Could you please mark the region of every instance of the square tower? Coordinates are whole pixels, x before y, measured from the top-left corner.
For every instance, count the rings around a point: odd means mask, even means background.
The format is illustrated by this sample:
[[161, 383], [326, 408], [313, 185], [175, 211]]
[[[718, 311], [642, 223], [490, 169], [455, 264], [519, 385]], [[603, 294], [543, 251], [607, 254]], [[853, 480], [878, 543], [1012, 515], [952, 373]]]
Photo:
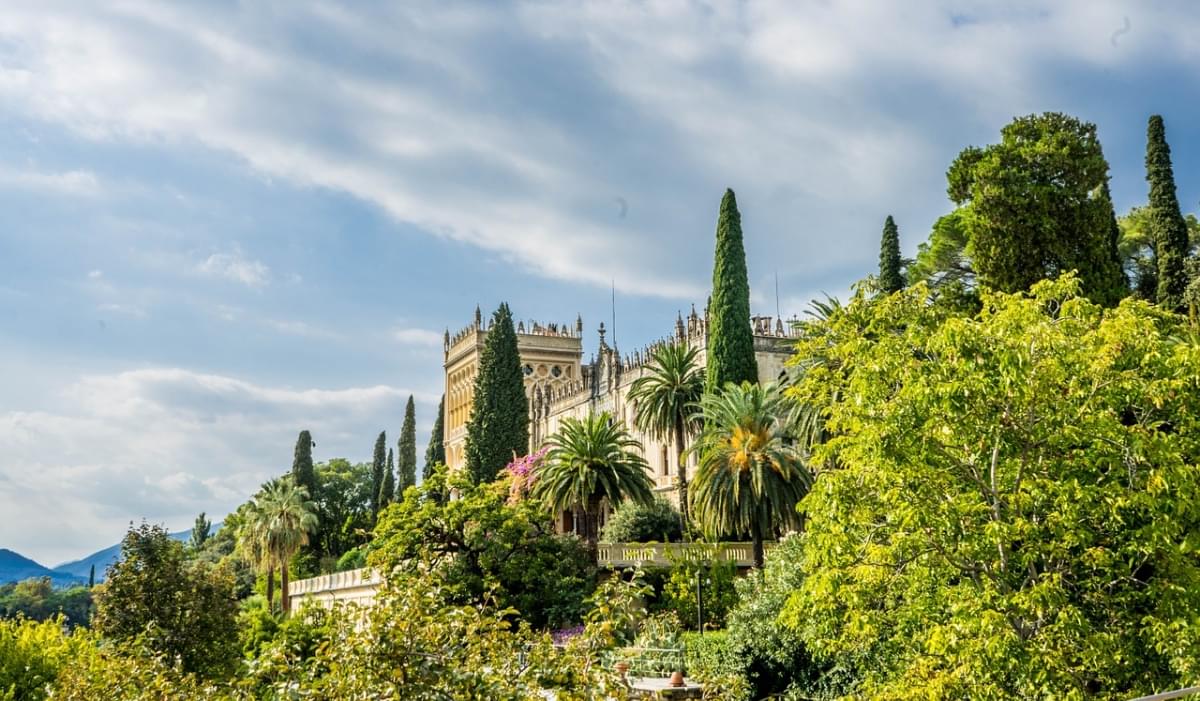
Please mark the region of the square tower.
[[[475, 380], [479, 367], [479, 359], [488, 331], [477, 307], [473, 324], [452, 336], [447, 331], [444, 342], [445, 396], [444, 417], [444, 442], [447, 465], [454, 471], [465, 467], [465, 438], [474, 398]], [[567, 325], [518, 322], [516, 330], [518, 348], [527, 396], [532, 398], [536, 391], [546, 392], [558, 390], [579, 381], [582, 361], [582, 320], [578, 317], [573, 328]]]

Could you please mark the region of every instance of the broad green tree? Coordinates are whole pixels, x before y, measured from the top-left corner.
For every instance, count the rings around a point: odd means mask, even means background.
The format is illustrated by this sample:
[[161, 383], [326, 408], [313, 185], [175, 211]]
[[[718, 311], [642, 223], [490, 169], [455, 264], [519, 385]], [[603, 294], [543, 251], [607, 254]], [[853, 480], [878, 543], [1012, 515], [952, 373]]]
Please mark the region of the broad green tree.
[[1147, 133], [1146, 178], [1150, 186], [1148, 207], [1157, 261], [1157, 284], [1156, 299], [1159, 305], [1174, 311], [1181, 311], [1184, 307], [1184, 295], [1188, 282], [1185, 265], [1189, 247], [1187, 225], [1182, 215], [1177, 197], [1169, 146], [1166, 140], [1163, 120], [1160, 115], [1152, 115], [1149, 120]]
[[567, 511], [582, 515], [584, 539], [593, 558], [597, 553], [599, 515], [605, 501], [614, 508], [627, 499], [645, 505], [653, 504], [654, 485], [649, 473], [649, 466], [641, 455], [642, 447], [629, 433], [623, 424], [617, 421], [606, 411], [581, 419], [565, 418], [558, 431], [547, 440], [548, 454], [535, 470], [536, 477], [530, 495], [541, 500], [555, 513]]
[[676, 480], [681, 527], [685, 533], [687, 529], [687, 464], [686, 445], [688, 436], [700, 427], [695, 414], [695, 406], [703, 395], [705, 378], [698, 362], [698, 350], [689, 346], [683, 341], [657, 346], [644, 374], [632, 383], [628, 397], [634, 406], [635, 422], [638, 428], [656, 438], [673, 443], [676, 460]]
[[804, 503], [804, 580], [790, 600], [783, 619], [804, 635], [808, 650], [848, 671], [855, 683], [846, 696], [865, 699], [1010, 698], [1125, 699], [1193, 684], [1200, 670], [1200, 560], [1196, 556], [1200, 495], [1200, 347], [1183, 319], [1132, 299], [1108, 310], [1083, 296], [1080, 280], [1068, 276], [1036, 284], [1027, 295], [984, 292], [981, 311], [968, 317], [928, 304], [924, 284], [890, 297], [858, 297], [798, 343], [797, 358], [821, 355], [830, 361], [809, 367], [790, 390], [797, 400], [826, 408], [830, 439], [815, 449], [822, 469]]
[[313, 498], [319, 521], [322, 525], [317, 534], [317, 548], [323, 557], [336, 559], [356, 546], [362, 545], [371, 527], [373, 496], [370, 492], [371, 486], [371, 466], [365, 463], [353, 464], [342, 458], [336, 458], [315, 466], [318, 488]]
[[1094, 125], [1063, 114], [1049, 113], [1018, 118], [1002, 129], [1000, 143], [981, 148], [971, 147], [963, 150], [947, 172], [949, 198], [963, 208], [961, 223], [967, 240], [967, 253], [980, 284], [1008, 292], [1027, 290], [1034, 283], [1073, 270], [1077, 271], [1085, 294], [1094, 301], [1114, 306], [1127, 292], [1111, 224], [1113, 215], [1111, 202], [1101, 194], [1107, 179], [1108, 167]]
[[721, 202], [716, 233], [712, 294], [708, 312], [708, 333], [706, 367], [706, 389], [710, 392], [724, 387], [726, 383], [757, 382], [758, 376], [750, 314], [748, 276], [740, 217], [734, 192], [727, 188]]
[[406, 488], [416, 485], [416, 435], [414, 398], [410, 395], [407, 402], [403, 424], [397, 450], [397, 496], [403, 493]]
[[424, 465], [422, 471], [422, 481], [430, 477], [437, 465], [444, 464], [446, 460], [444, 442], [444, 412], [445, 396], [443, 395], [439, 403], [425, 457]]
[[381, 431], [376, 440], [373, 451], [371, 478], [372, 513], [377, 514], [381, 509], [383, 505], [380, 501], [380, 495], [384, 485], [387, 467], [386, 462], [387, 449], [386, 438], [386, 432]]
[[237, 602], [233, 595], [233, 577], [226, 569], [212, 567], [204, 563], [189, 563], [182, 543], [171, 539], [164, 528], [143, 523], [138, 527], [131, 527], [121, 543], [121, 559], [110, 567], [105, 582], [94, 589], [96, 607], [92, 627], [104, 637], [111, 640], [137, 644], [177, 662], [183, 671], [204, 676], [222, 676], [232, 671], [238, 660]]
[[[584, 601], [595, 586], [595, 570], [582, 544], [574, 537], [555, 534], [551, 514], [537, 500], [512, 500], [507, 486], [500, 481], [475, 484], [461, 471], [452, 474], [442, 465], [416, 488], [420, 498], [401, 500], [382, 513], [367, 563], [384, 571], [433, 576], [445, 586], [440, 590], [449, 603], [477, 606], [490, 603], [500, 609], [515, 608], [521, 618], [536, 628], [562, 628], [578, 623], [584, 611]], [[450, 501], [440, 497], [452, 489], [459, 495]]]
[[898, 230], [892, 216], [888, 214], [883, 227], [879, 265], [879, 284], [881, 291], [888, 294], [898, 291], [904, 287], [905, 282], [902, 270], [902, 262]]
[[493, 315], [480, 356], [478, 373], [475, 380], [472, 411], [467, 426], [465, 453], [467, 471], [477, 483], [491, 482], [514, 457], [525, 454], [529, 448], [529, 410], [512, 316], [507, 304], [501, 304]]
[[700, 405], [705, 422], [693, 449], [701, 457], [690, 497], [693, 516], [706, 534], [713, 539], [729, 536], [749, 536], [753, 544], [754, 567], [763, 568], [764, 541], [783, 529], [800, 527], [796, 506], [811, 485], [811, 476], [789, 434], [792, 405], [773, 383], [765, 386], [744, 382], [739, 385], [727, 385], [723, 392], [704, 395]]

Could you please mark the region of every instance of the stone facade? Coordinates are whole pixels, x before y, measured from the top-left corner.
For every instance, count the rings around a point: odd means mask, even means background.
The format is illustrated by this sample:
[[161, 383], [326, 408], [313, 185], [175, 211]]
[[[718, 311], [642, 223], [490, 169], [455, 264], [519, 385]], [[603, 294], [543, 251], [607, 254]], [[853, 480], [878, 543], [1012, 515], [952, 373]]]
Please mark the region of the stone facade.
[[[676, 494], [673, 485], [677, 458], [668, 444], [636, 430], [633, 404], [627, 399], [632, 383], [645, 373], [655, 347], [664, 343], [683, 342], [698, 349], [701, 368], [706, 362], [708, 322], [693, 309], [686, 319], [678, 316], [672, 335], [626, 356], [608, 344], [603, 323], [599, 326], [598, 353], [588, 362], [583, 362], [581, 318], [572, 327], [519, 322], [516, 335], [530, 403], [530, 450], [540, 447], [567, 417], [582, 418], [593, 412], [607, 411], [627, 425], [634, 438], [641, 443], [658, 491], [673, 502]], [[477, 308], [474, 323], [452, 337], [447, 331], [445, 341], [446, 400], [444, 421], [447, 463], [453, 470], [464, 467], [466, 425], [471, 409], [479, 355], [487, 332]], [[793, 325], [771, 317], [755, 317], [751, 320], [760, 383], [780, 380], [794, 344]], [[696, 465], [693, 455], [688, 466], [689, 479]]]

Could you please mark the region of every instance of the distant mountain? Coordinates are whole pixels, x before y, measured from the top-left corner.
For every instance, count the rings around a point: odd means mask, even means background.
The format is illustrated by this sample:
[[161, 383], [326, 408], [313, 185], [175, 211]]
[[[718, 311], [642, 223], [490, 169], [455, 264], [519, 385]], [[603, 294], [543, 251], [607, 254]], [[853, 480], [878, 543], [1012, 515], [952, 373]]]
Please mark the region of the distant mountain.
[[53, 583], [58, 586], [87, 583], [86, 571], [82, 578], [69, 573], [56, 571], [42, 565], [13, 551], [6, 549], [0, 549], [0, 584], [21, 581], [26, 579], [42, 577], [50, 577]]
[[[61, 564], [55, 567], [53, 571], [67, 576], [81, 577], [86, 581], [92, 566], [95, 565], [95, 579], [97, 583], [104, 581], [109, 566], [116, 563], [120, 556], [120, 542], [78, 560]], [[181, 542], [190, 541], [191, 529], [186, 530], [168, 534], [171, 538]], [[215, 534], [219, 529], [222, 523], [217, 522], [212, 525], [210, 533]]]

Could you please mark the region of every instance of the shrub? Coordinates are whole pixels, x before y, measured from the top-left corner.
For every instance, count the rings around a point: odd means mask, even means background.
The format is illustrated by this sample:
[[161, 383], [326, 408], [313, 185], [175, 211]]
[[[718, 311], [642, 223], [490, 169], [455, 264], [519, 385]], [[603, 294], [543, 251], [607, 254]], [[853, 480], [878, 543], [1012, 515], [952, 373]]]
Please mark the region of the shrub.
[[732, 644], [727, 631], [708, 631], [703, 633], [689, 632], [682, 635], [681, 642], [684, 647], [685, 674], [702, 682], [711, 698], [718, 698], [728, 701], [749, 701], [750, 689], [745, 672], [745, 665]]
[[655, 609], [673, 611], [679, 625], [688, 630], [696, 630], [699, 620], [697, 578], [702, 579], [703, 624], [706, 630], [724, 627], [728, 612], [736, 605], [738, 598], [735, 582], [737, 578], [736, 564], [729, 561], [715, 560], [710, 562], [680, 561], [673, 565], [663, 584]]
[[800, 565], [800, 555], [803, 551], [802, 537], [794, 535], [784, 539], [768, 554], [762, 575], [742, 578], [737, 585], [740, 600], [727, 617], [728, 641], [735, 657], [742, 663], [742, 674], [752, 688], [755, 698], [763, 698], [775, 694], [801, 691], [822, 698], [832, 683], [828, 667], [814, 661], [799, 631], [780, 622], [780, 615], [793, 593], [803, 584], [804, 574]]
[[188, 563], [182, 544], [171, 539], [163, 528], [144, 524], [130, 529], [122, 543], [122, 560], [109, 569], [107, 581], [96, 588], [96, 612], [92, 624], [102, 636], [110, 640], [138, 645], [150, 653], [178, 661], [183, 671], [213, 677], [229, 674], [237, 663], [238, 651], [237, 604], [233, 597], [234, 579], [227, 569], [202, 563]]
[[[508, 503], [509, 487], [503, 481], [475, 486], [465, 474], [451, 475], [440, 469], [414, 489], [406, 491], [404, 499], [381, 512], [368, 563], [385, 573], [430, 571], [444, 584], [437, 590], [450, 597], [447, 603], [476, 605], [486, 603], [500, 609], [513, 609], [535, 629], [562, 628], [578, 623], [586, 610], [585, 600], [595, 589], [595, 572], [587, 552], [576, 537], [555, 535], [550, 517], [538, 502], [530, 500]], [[459, 491], [457, 499], [441, 501], [440, 497], [449, 486]]]
[[645, 506], [632, 501], [622, 502], [608, 519], [602, 535], [602, 541], [614, 543], [677, 542], [681, 540], [681, 516], [677, 509], [661, 497], [655, 499], [653, 503]]
[[61, 616], [38, 622], [22, 619], [0, 620], [0, 701], [39, 701], [45, 698], [48, 686], [56, 679], [62, 667], [71, 659], [85, 655], [93, 648], [91, 639], [82, 634], [78, 637], [64, 633], [65, 621]]
[[340, 572], [362, 568], [366, 566], [366, 555], [361, 547], [356, 547], [344, 553], [336, 560], [335, 571]]

